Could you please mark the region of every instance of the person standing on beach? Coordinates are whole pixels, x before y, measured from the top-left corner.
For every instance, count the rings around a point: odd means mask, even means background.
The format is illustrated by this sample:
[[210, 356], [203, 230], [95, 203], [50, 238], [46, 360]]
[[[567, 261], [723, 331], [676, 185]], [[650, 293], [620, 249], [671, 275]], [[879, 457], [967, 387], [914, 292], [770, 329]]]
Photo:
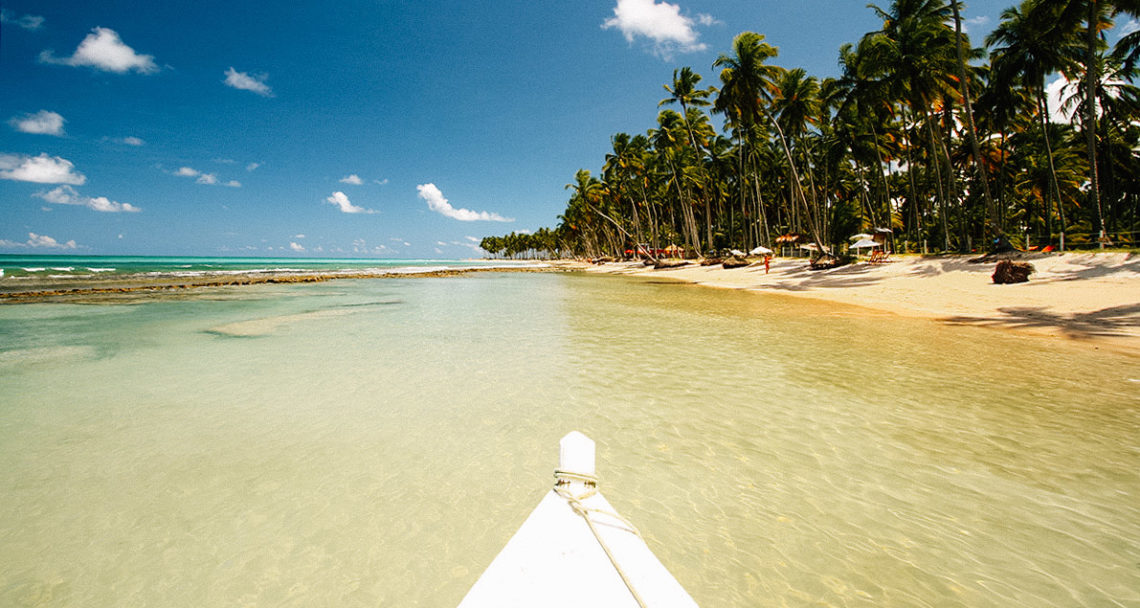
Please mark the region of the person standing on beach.
[[765, 274], [768, 274], [770, 265], [770, 262], [771, 256], [765, 256], [764, 261], [765, 270]]

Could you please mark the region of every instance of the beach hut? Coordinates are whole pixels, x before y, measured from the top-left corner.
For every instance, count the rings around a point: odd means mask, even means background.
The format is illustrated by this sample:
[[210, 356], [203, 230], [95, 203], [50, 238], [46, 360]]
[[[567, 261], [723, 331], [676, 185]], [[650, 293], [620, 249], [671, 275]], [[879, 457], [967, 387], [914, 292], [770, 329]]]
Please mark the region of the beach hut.
[[555, 472], [555, 484], [461, 601], [458, 608], [565, 607], [696, 608], [697, 604], [652, 552], [634, 526], [617, 512], [597, 490], [594, 441], [576, 431], [566, 435], [560, 442], [560, 466]]

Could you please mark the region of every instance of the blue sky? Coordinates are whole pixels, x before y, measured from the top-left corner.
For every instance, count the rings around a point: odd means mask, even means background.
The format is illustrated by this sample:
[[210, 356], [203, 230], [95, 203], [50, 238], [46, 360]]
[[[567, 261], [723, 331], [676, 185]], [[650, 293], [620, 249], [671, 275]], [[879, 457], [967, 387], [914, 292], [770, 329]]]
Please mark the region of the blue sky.
[[[651, 127], [674, 68], [688, 65], [716, 85], [712, 63], [740, 31], [758, 31], [780, 49], [779, 66], [805, 68], [816, 76], [835, 76], [838, 46], [882, 25], [863, 0], [608, 0], [513, 2], [405, 2], [362, 0], [280, 2], [5, 0], [0, 30], [0, 252], [17, 253], [443, 258], [479, 256], [473, 245], [483, 236], [555, 225], [576, 169], [599, 170], [613, 132], [642, 132]], [[973, 0], [964, 11], [976, 43], [991, 29], [1010, 0]]]

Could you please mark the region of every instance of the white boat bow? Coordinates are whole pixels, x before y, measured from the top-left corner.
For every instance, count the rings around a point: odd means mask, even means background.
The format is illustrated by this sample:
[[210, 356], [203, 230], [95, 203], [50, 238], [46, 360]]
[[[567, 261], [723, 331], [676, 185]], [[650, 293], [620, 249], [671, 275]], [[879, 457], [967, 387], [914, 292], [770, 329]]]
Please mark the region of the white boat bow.
[[697, 607], [696, 603], [653, 553], [632, 524], [618, 514], [596, 488], [594, 442], [575, 430], [561, 439], [560, 462], [554, 489], [546, 495], [460, 603], [458, 608], [549, 607], [600, 608]]

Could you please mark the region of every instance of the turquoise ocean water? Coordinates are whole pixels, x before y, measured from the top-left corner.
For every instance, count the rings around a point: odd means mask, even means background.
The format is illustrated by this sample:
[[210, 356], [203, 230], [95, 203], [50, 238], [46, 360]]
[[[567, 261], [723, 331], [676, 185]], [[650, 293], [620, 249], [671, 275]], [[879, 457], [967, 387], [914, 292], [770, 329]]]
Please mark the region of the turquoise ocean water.
[[71, 279], [77, 281], [128, 276], [177, 278], [232, 274], [254, 274], [268, 272], [351, 272], [458, 268], [516, 264], [509, 261], [402, 259], [302, 258], [123, 256], [0, 255], [0, 280], [10, 279], [9, 284], [38, 279]]
[[560, 436], [577, 428], [597, 441], [601, 488], [701, 606], [1050, 606], [1140, 606], [1140, 374], [1134, 358], [1059, 340], [883, 315], [799, 299], [616, 277], [491, 272], [447, 278], [405, 278], [219, 288], [124, 299], [0, 305], [0, 606], [454, 606], [551, 486]]

